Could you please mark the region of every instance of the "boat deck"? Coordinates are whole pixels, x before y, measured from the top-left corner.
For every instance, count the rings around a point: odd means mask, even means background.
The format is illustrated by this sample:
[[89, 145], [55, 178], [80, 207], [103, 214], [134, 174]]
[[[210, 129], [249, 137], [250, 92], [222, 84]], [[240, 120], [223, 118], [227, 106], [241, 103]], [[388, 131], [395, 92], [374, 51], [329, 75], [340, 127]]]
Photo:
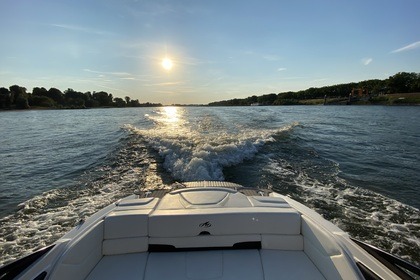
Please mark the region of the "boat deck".
[[175, 280], [184, 279], [194, 280], [203, 279], [251, 279], [255, 280], [286, 279], [325, 279], [316, 267], [303, 251], [266, 250], [250, 249], [248, 250], [220, 250], [173, 252], [151, 252], [104, 256], [88, 276], [87, 280], [120, 279], [152, 280], [171, 279]]
[[[310, 209], [287, 197], [265, 190], [248, 189], [236, 184], [223, 182], [193, 182], [183, 184], [170, 190], [157, 190], [145, 191], [137, 196], [130, 196], [103, 209], [75, 228], [57, 242], [54, 248], [22, 275], [21, 280], [41, 279], [62, 280], [85, 279], [92, 280], [114, 279], [159, 280], [164, 279], [207, 280], [250, 279], [254, 280], [289, 279], [365, 279], [399, 279], [382, 265], [354, 246], [346, 234]], [[409, 276], [398, 269], [398, 275]], [[404, 268], [410, 269], [398, 261]]]
[[[247, 188], [243, 187], [237, 188], [231, 187], [221, 184], [222, 187], [234, 189], [243, 194], [247, 196], [268, 196], [271, 191], [271, 190], [267, 189], [263, 189]], [[139, 198], [145, 198], [149, 197], [158, 198], [162, 198], [167, 194], [174, 190], [172, 189], [155, 189], [153, 190], [143, 190], [139, 191], [138, 196], [139, 194]], [[190, 187], [194, 187], [198, 184], [193, 184], [195, 185], [188, 186]]]
[[187, 279], [192, 280], [217, 279], [221, 280], [232, 279], [343, 279], [342, 275], [351, 276], [346, 279], [359, 279], [352, 268], [353, 264], [333, 238], [318, 225], [288, 204], [284, 197], [266, 196], [249, 196], [236, 190], [216, 188], [173, 190], [160, 199], [153, 196], [142, 198], [128, 198], [117, 203], [113, 209], [95, 222], [87, 225], [80, 237], [74, 238], [51, 273], [51, 279], [145, 279], [149, 280], [172, 279]]

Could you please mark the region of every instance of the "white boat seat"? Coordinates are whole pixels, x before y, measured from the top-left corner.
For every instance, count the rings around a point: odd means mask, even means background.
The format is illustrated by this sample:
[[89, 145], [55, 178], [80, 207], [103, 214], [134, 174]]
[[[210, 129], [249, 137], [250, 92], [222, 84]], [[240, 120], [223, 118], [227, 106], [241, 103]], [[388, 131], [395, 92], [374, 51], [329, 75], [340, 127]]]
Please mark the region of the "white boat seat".
[[78, 279], [84, 279], [101, 259], [102, 257], [102, 245], [104, 226], [102, 221], [95, 225], [75, 242], [71, 249], [64, 253], [57, 267], [52, 272], [51, 279], [69, 280]]
[[303, 251], [291, 251], [269, 250], [261, 250], [261, 261], [264, 271], [264, 280], [279, 280], [283, 279], [294, 280], [300, 280], [304, 279], [319, 280], [326, 279]]
[[102, 255], [112, 255], [145, 252], [148, 250], [148, 220], [149, 214], [153, 209], [136, 209], [138, 210], [115, 211], [106, 216], [104, 222], [104, 239], [102, 245]]
[[103, 257], [86, 279], [91, 280], [112, 280], [116, 279], [157, 280], [165, 279], [178, 280], [201, 280], [205, 279], [222, 280], [232, 279], [251, 280], [280, 280], [285, 279], [292, 280], [309, 279], [320, 280], [325, 279], [321, 273], [303, 251], [257, 250], [216, 250], [214, 251], [200, 251], [161, 253], [143, 253], [108, 256]]
[[331, 235], [324, 231], [323, 231], [321, 227], [313, 222], [308, 217], [302, 216], [302, 232], [304, 239], [304, 252], [318, 268], [327, 279], [331, 280], [340, 279], [359, 279], [359, 276], [351, 266], [352, 261], [348, 259], [344, 253]]
[[151, 213], [149, 217], [149, 237], [180, 237], [197, 236], [201, 234], [218, 235], [236, 235], [269, 234], [300, 235], [301, 223], [300, 214], [292, 208], [253, 207], [253, 208], [243, 207], [245, 208], [222, 208], [200, 209], [164, 210], [157, 210]]
[[317, 224], [294, 209], [283, 198], [259, 197], [246, 197], [234, 192], [218, 190], [211, 198], [209, 204], [197, 190], [192, 190], [180, 192], [174, 191], [162, 206], [153, 198], [145, 198], [140, 200], [130, 199], [121, 201], [116, 209], [106, 215], [103, 220], [98, 222], [70, 242], [68, 250], [61, 256], [57, 266], [52, 269], [50, 279], [86, 279], [90, 280], [103, 279], [135, 279], [142, 280], [171, 279], [186, 279], [190, 280], [215, 279], [221, 280], [232, 279], [329, 279], [359, 279], [353, 268], [354, 263], [340, 247], [332, 234], [325, 231], [322, 224]]
[[147, 236], [148, 234], [148, 220], [149, 214], [153, 209], [143, 209], [141, 210], [115, 211], [106, 216], [104, 222], [104, 239], [130, 238], [134, 237]]
[[218, 250], [214, 251], [179, 252], [165, 253], [150, 253], [145, 274], [145, 279], [150, 280], [160, 280], [164, 279], [179, 280], [200, 280], [206, 279], [221, 280], [233, 279], [250, 280], [263, 280], [264, 276], [261, 264], [260, 255], [258, 250]]
[[148, 250], [148, 237], [136, 237], [134, 238], [129, 238], [113, 239], [103, 240], [102, 247], [102, 254], [106, 256], [109, 255], [128, 254], [132, 253], [147, 252]]
[[261, 248], [264, 249], [283, 250], [290, 251], [288, 250], [299, 251], [303, 251], [304, 245], [303, 236], [301, 235], [262, 235], [261, 238]]
[[148, 256], [148, 253], [138, 253], [134, 254], [127, 254], [111, 256], [104, 256], [99, 262], [85, 280], [114, 280], [118, 279], [131, 280], [142, 280], [144, 275], [145, 270]]

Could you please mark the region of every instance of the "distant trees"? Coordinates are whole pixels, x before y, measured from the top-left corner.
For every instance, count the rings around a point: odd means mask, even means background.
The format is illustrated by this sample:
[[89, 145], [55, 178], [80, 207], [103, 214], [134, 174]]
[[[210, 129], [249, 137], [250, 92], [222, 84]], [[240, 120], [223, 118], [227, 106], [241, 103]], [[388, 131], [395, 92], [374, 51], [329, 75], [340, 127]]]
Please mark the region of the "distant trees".
[[62, 92], [56, 88], [51, 88], [48, 90], [43, 87], [37, 87], [33, 88], [32, 93], [27, 93], [26, 88], [15, 85], [8, 88], [2, 87], [0, 89], [0, 109], [27, 109], [31, 107], [38, 107], [62, 109], [81, 108], [114, 107], [122, 108], [123, 107], [151, 107], [162, 106], [161, 104], [151, 103], [140, 103], [138, 99], [133, 100], [128, 95], [124, 98], [115, 97], [115, 99], [112, 94], [102, 91], [98, 92], [80, 92], [70, 88]]
[[120, 108], [122, 107], [126, 107], [127, 104], [125, 100], [121, 98], [114, 98], [114, 102], [115, 106]]
[[10, 108], [11, 104], [12, 104], [11, 95], [11, 94], [7, 88], [1, 87], [0, 90], [0, 108], [2, 109], [6, 108]]
[[262, 105], [270, 105], [274, 104], [274, 103], [277, 98], [277, 94], [273, 93], [269, 94], [268, 94], [260, 96], [257, 99], [258, 103]]
[[86, 107], [85, 100], [86, 102], [86, 96], [84, 93], [80, 92], [78, 92], [70, 88], [66, 90], [65, 89], [64, 94], [65, 104], [71, 108], [82, 108]]
[[[375, 79], [352, 83], [334, 85], [317, 88], [312, 87], [308, 89], [294, 92], [292, 91], [277, 93], [271, 93], [258, 96], [254, 95], [242, 99], [238, 98], [227, 100], [209, 103], [208, 106], [248, 106], [255, 103], [262, 105], [292, 105], [305, 103], [304, 100], [329, 98], [348, 98], [353, 89], [360, 89], [372, 96], [387, 94], [420, 92], [420, 73], [414, 73], [400, 72], [384, 80]], [[140, 103], [138, 99], [133, 100], [128, 95], [123, 98], [115, 97], [111, 94], [103, 91], [97, 92], [80, 92], [69, 88], [63, 92], [56, 88], [47, 89], [42, 87], [34, 87], [31, 94], [26, 88], [17, 85], [13, 85], [8, 88], [0, 87], [0, 109], [26, 109], [32, 107], [40, 107], [62, 109], [73, 108], [124, 107], [151, 107], [162, 106], [161, 104], [151, 103]]]
[[11, 96], [11, 103], [14, 104], [16, 109], [25, 109], [29, 108], [28, 98], [28, 94], [26, 92], [26, 88], [18, 86], [19, 85], [14, 85], [9, 88], [9, 89]]
[[396, 93], [400, 93], [419, 92], [420, 90], [420, 73], [412, 73], [400, 72], [390, 77], [387, 81], [387, 85], [390, 91]]
[[58, 89], [54, 88], [50, 88], [48, 91], [48, 93], [47, 97], [52, 98], [50, 99], [54, 100], [57, 105], [61, 105], [63, 106], [65, 102], [63, 93]]
[[311, 99], [320, 99], [326, 96], [329, 98], [347, 98], [353, 89], [362, 88], [371, 95], [420, 92], [420, 73], [414, 73], [400, 72], [384, 80], [375, 79], [363, 81], [356, 83], [351, 83], [328, 86], [317, 88], [312, 87], [308, 89], [295, 92], [292, 91], [284, 92], [278, 94], [272, 93], [259, 96], [253, 96], [242, 99], [237, 99], [227, 100], [209, 103], [209, 106], [246, 106], [254, 103], [258, 103], [261, 105], [291, 105], [302, 104], [301, 101]]

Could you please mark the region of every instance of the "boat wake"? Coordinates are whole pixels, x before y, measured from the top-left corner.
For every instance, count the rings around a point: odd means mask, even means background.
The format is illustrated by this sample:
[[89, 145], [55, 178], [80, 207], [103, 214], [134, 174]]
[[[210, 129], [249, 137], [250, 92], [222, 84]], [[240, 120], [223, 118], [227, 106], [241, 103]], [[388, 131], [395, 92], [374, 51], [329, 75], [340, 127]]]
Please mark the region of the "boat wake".
[[318, 165], [320, 159], [316, 159], [317, 163], [312, 161], [304, 162], [298, 167], [291, 164], [287, 161], [271, 158], [264, 168], [265, 178], [271, 182], [281, 182], [281, 184], [272, 184], [274, 190], [287, 195], [313, 209], [355, 238], [383, 249], [419, 265], [420, 261], [418, 250], [420, 246], [420, 210], [372, 191], [353, 186], [339, 176], [339, 164], [323, 159], [322, 167]]
[[[134, 193], [138, 189], [147, 186], [154, 188], [164, 188], [178, 180], [184, 181], [199, 180], [224, 180], [223, 168], [234, 165], [253, 158], [264, 145], [274, 140], [273, 136], [290, 131], [299, 124], [295, 123], [278, 129], [254, 130], [221, 126], [211, 115], [192, 124], [171, 123], [166, 116], [156, 115], [149, 120], [158, 125], [148, 129], [139, 129], [132, 125], [124, 125], [122, 128], [126, 133], [115, 151], [108, 155], [103, 164], [90, 167], [73, 185], [44, 192], [20, 204], [19, 210], [0, 219], [0, 264], [6, 263], [52, 243], [62, 236], [80, 221], [121, 198]], [[217, 132], [215, 132], [215, 125], [219, 125]]]
[[177, 181], [226, 180], [249, 187], [262, 188], [272, 187], [275, 191], [289, 196], [315, 210], [353, 236], [405, 258], [420, 265], [418, 250], [420, 243], [420, 214], [419, 210], [369, 190], [369, 186], [357, 187], [341, 177], [339, 164], [318, 154], [313, 140], [308, 140], [307, 125], [291, 121], [274, 121], [264, 124], [260, 118], [267, 118], [272, 115], [262, 115], [263, 111], [246, 122], [234, 120], [240, 117], [233, 111], [207, 113], [200, 108], [200, 114], [180, 109], [166, 108], [147, 112], [145, 118], [135, 125], [127, 124], [122, 126], [123, 136], [116, 148], [101, 162], [96, 165], [87, 167], [82, 176], [78, 174], [73, 185], [44, 192], [21, 204], [19, 210], [0, 219], [0, 265], [54, 242], [82, 219], [96, 212], [103, 207], [144, 187], [164, 188]]
[[118, 150], [108, 158], [104, 164], [91, 170], [87, 170], [85, 174], [81, 176], [74, 186], [50, 190], [20, 204], [20, 209], [16, 212], [0, 219], [0, 265], [28, 254], [52, 243], [61, 237], [81, 220], [91, 215], [106, 206], [128, 195], [132, 194], [142, 186], [149, 185], [157, 188], [164, 186], [163, 177], [156, 174], [158, 163], [156, 159], [138, 137], [133, 136], [123, 140]]
[[265, 130], [245, 129], [232, 133], [223, 130], [216, 133], [205, 133], [186, 128], [168, 129], [164, 127], [155, 129], [143, 130], [127, 124], [125, 128], [132, 133], [142, 136], [147, 144], [157, 151], [164, 161], [164, 167], [176, 180], [185, 181], [210, 180], [223, 181], [225, 178], [223, 172], [223, 168], [241, 163], [245, 160], [249, 160], [253, 158], [260, 148], [267, 143], [274, 141], [273, 135], [289, 131], [299, 124], [297, 122], [278, 129]]

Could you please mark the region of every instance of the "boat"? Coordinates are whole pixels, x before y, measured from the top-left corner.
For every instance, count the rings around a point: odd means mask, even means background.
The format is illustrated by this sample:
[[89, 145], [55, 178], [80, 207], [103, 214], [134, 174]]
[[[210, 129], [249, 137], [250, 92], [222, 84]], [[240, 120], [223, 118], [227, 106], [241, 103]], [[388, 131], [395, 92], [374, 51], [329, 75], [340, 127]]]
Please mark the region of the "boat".
[[420, 275], [420, 268], [374, 247], [354, 239], [311, 209], [292, 199], [268, 189], [255, 189], [228, 182], [201, 181], [174, 184], [170, 189], [143, 191], [120, 200], [102, 209], [78, 225], [52, 245], [0, 268], [0, 279], [58, 279], [62, 280], [71, 279], [144, 279], [148, 280], [167, 279], [254, 279], [414, 279]]

